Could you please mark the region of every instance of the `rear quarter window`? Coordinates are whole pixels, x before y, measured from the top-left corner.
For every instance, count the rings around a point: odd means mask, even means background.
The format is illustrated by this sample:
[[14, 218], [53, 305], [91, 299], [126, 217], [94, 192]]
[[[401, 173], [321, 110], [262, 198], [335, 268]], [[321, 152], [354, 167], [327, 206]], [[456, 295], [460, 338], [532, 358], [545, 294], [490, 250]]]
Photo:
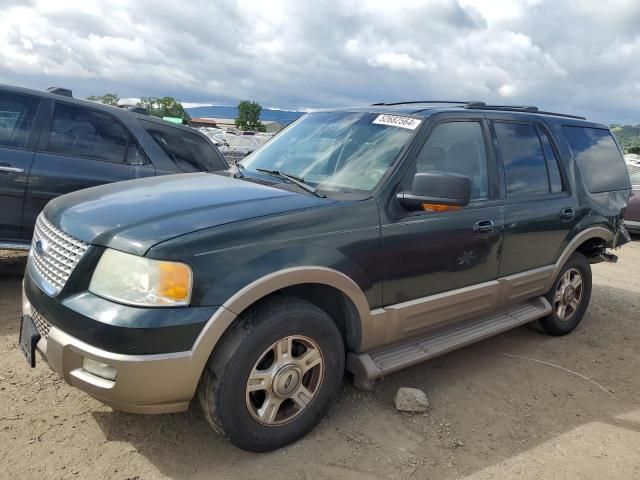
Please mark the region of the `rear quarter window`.
[[586, 188], [593, 193], [630, 189], [630, 184], [623, 157], [609, 130], [596, 128], [569, 126], [563, 126], [563, 131], [575, 158]]
[[178, 168], [185, 172], [214, 171], [226, 170], [228, 166], [222, 157], [212, 145], [199, 135], [183, 129], [144, 120], [140, 120], [141, 124]]

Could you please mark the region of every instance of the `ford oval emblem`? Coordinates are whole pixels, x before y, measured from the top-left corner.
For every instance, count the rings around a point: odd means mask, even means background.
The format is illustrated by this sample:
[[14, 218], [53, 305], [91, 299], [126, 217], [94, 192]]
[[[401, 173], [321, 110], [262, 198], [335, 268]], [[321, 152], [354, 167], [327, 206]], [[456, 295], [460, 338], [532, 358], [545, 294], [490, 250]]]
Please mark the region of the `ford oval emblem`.
[[45, 255], [48, 249], [48, 244], [45, 242], [41, 240], [37, 240], [35, 243], [35, 247], [36, 253], [40, 256], [41, 256]]

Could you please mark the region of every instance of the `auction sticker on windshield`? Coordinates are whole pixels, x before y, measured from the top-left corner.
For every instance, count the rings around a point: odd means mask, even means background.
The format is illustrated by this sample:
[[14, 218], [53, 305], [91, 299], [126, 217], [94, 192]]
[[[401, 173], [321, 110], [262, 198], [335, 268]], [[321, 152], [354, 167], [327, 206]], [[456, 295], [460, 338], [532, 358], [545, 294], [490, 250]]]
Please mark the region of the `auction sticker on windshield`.
[[421, 120], [409, 117], [397, 115], [381, 114], [371, 123], [375, 124], [384, 125], [398, 127], [413, 130], [417, 128], [420, 124]]

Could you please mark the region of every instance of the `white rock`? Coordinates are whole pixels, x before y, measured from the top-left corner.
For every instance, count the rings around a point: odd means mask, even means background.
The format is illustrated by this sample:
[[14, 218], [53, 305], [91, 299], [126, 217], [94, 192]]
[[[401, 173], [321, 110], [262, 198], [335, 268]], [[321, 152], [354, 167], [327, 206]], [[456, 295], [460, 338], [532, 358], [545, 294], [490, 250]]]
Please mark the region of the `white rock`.
[[402, 387], [398, 389], [395, 398], [395, 406], [398, 411], [413, 412], [425, 412], [429, 405], [428, 399], [426, 395], [422, 390], [411, 388]]

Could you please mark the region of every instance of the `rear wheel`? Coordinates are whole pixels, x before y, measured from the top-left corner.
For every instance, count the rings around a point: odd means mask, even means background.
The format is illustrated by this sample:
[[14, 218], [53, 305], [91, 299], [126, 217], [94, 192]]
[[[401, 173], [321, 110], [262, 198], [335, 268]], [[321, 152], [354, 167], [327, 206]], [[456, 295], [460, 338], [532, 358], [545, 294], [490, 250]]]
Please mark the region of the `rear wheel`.
[[344, 370], [344, 348], [342, 338], [336, 326], [324, 311], [309, 302], [292, 298], [276, 297], [247, 311], [231, 328], [208, 362], [200, 384], [199, 399], [207, 419], [212, 426], [241, 448], [254, 451], [266, 451], [278, 448], [294, 441], [306, 434], [324, 417], [340, 388]]
[[575, 252], [566, 263], [551, 289], [546, 296], [552, 307], [552, 313], [539, 321], [541, 328], [546, 332], [552, 335], [565, 335], [574, 330], [583, 318], [590, 300], [592, 285], [591, 267], [586, 257], [579, 252]]

